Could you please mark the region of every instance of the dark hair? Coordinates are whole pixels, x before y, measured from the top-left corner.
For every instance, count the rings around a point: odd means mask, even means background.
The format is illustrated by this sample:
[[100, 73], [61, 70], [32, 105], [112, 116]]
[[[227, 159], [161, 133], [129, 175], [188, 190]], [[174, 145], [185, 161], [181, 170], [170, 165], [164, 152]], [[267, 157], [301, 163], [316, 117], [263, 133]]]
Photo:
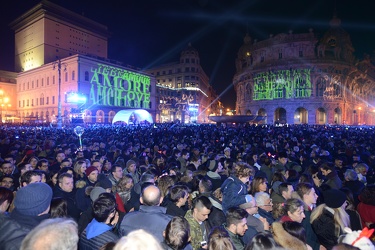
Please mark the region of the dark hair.
[[47, 163], [48, 164], [49, 163], [47, 159], [40, 159], [37, 164], [37, 168], [41, 167], [43, 163]]
[[229, 208], [226, 214], [226, 224], [228, 227], [232, 224], [236, 225], [242, 221], [243, 219], [248, 217], [248, 215], [247, 211], [241, 208], [237, 207], [231, 207], [233, 208]]
[[308, 183], [312, 185], [314, 185], [313, 179], [311, 175], [306, 173], [302, 173], [300, 176], [299, 181], [299, 183]]
[[118, 168], [122, 168], [121, 169], [123, 168], [118, 164], [114, 164], [114, 166], [113, 164], [110, 170], [111, 173], [116, 172], [117, 167]]
[[292, 186], [292, 184], [288, 182], [285, 182], [281, 183], [278, 187], [278, 191], [281, 196], [283, 191], [284, 193], [284, 191], [287, 192], [288, 190], [288, 186]]
[[185, 218], [176, 216], [177, 217], [173, 217], [171, 221], [167, 224], [165, 231], [165, 243], [171, 248], [175, 250], [177, 250], [184, 249], [188, 242], [189, 242], [190, 234], [190, 226], [188, 222]]
[[200, 209], [204, 207], [210, 210], [212, 208], [212, 204], [208, 197], [204, 196], [197, 196], [193, 201], [192, 206], [192, 210], [194, 210], [194, 208]]
[[34, 176], [38, 176], [42, 177], [42, 174], [40, 172], [33, 170], [28, 170], [30, 171], [26, 171], [21, 177], [20, 181], [21, 187], [23, 183], [26, 182], [26, 184], [30, 184], [31, 178]]
[[67, 206], [67, 201], [64, 199], [60, 197], [56, 197], [51, 200], [50, 213], [50, 217], [53, 218], [67, 217], [68, 215]]
[[220, 249], [231, 250], [235, 249], [235, 248], [227, 230], [226, 230], [222, 227], [214, 227], [211, 231], [209, 235], [208, 249]]
[[188, 194], [188, 190], [187, 186], [183, 185], [175, 185], [169, 188], [169, 197], [170, 201], [174, 202], [175, 204], [181, 198], [183, 198]]
[[10, 205], [12, 202], [14, 197], [13, 192], [9, 189], [4, 187], [0, 187], [0, 205], [4, 203], [7, 200]]
[[95, 219], [99, 222], [105, 222], [110, 214], [114, 212], [116, 208], [116, 201], [113, 195], [109, 195], [111, 196], [99, 196], [94, 202], [92, 206], [93, 210], [93, 215]]
[[256, 250], [273, 249], [277, 247], [278, 247], [278, 245], [275, 241], [271, 233], [267, 232], [261, 232], [257, 234], [252, 238], [252, 239], [247, 245], [245, 248], [245, 250]]
[[288, 233], [302, 241], [304, 243], [306, 243], [306, 233], [304, 227], [300, 223], [292, 221], [285, 221], [282, 225], [285, 231], [289, 232]]
[[259, 189], [259, 185], [265, 182], [268, 182], [266, 177], [260, 176], [256, 176], [253, 180], [251, 184], [251, 192], [254, 196], [255, 193], [260, 191]]
[[58, 180], [57, 183], [61, 183], [64, 177], [69, 178], [73, 178], [73, 175], [65, 172], [65, 173], [58, 174], [57, 179]]
[[203, 176], [199, 182], [198, 186], [199, 188], [203, 188], [203, 191], [206, 192], [211, 192], [212, 190], [212, 183], [210, 179], [206, 176], [204, 176], [204, 178]]

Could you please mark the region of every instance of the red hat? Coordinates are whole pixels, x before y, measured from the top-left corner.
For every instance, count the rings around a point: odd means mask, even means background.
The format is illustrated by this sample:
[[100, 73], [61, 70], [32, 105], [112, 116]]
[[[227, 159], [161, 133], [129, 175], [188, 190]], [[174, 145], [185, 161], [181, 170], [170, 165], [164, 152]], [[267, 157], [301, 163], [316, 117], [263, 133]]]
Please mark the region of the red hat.
[[97, 170], [98, 172], [98, 169], [96, 168], [97, 167], [91, 166], [89, 167], [85, 170], [86, 176], [90, 175], [93, 171]]

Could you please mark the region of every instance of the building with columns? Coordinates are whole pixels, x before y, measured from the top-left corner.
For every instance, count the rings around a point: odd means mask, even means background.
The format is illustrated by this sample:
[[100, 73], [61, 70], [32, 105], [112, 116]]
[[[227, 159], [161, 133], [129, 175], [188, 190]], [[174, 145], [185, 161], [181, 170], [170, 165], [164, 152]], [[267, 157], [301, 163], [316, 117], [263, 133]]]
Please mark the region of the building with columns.
[[63, 122], [70, 123], [76, 118], [89, 123], [110, 123], [117, 112], [126, 109], [146, 109], [155, 118], [155, 77], [133, 67], [125, 66], [120, 62], [109, 59], [107, 54], [108, 40], [110, 34], [107, 27], [83, 16], [48, 1], [43, 0], [11, 23], [11, 27], [15, 33], [15, 69], [18, 74], [13, 80], [12, 85], [13, 91], [9, 100], [13, 102], [12, 109], [21, 122], [33, 121], [42, 122], [55, 122], [59, 113], [61, 113]]
[[307, 33], [294, 34], [290, 32], [286, 34], [278, 34], [262, 41], [253, 40], [247, 33], [243, 44], [239, 50], [236, 62], [236, 72], [233, 78], [234, 87], [237, 95], [236, 110], [238, 115], [255, 115], [266, 116], [265, 123], [311, 124], [342, 124], [357, 125], [362, 124], [375, 125], [375, 69], [369, 57], [359, 60], [353, 55], [354, 49], [349, 34], [342, 28], [340, 19], [334, 16], [330, 23], [330, 29], [325, 32], [323, 36], [319, 37], [311, 30]]
[[208, 116], [213, 113], [216, 113], [222, 105], [217, 99], [217, 95], [212, 87], [209, 83], [209, 79], [200, 64], [200, 58], [197, 50], [190, 44], [181, 52], [180, 61], [157, 66], [145, 71], [156, 78], [156, 101], [157, 105], [156, 110], [156, 122], [166, 122], [179, 120], [183, 123], [193, 123], [191, 122], [204, 123], [209, 122]]

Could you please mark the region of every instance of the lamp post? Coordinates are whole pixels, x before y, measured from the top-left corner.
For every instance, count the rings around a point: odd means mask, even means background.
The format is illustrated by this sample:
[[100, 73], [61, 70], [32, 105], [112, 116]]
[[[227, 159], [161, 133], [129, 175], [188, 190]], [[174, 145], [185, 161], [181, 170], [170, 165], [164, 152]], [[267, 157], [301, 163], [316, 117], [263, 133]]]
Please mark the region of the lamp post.
[[61, 110], [62, 106], [61, 99], [61, 69], [63, 65], [64, 71], [66, 71], [66, 65], [65, 63], [61, 63], [61, 61], [59, 58], [57, 61], [53, 63], [53, 69], [56, 69], [57, 66], [58, 74], [58, 111], [57, 124], [57, 128], [60, 129], [62, 128], [62, 121]]

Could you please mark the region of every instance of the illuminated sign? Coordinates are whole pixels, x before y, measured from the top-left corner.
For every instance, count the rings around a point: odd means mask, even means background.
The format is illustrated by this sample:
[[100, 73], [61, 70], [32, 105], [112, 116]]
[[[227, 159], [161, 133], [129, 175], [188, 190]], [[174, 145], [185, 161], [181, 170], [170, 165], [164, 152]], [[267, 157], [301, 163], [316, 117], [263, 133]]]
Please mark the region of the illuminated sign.
[[91, 68], [93, 75], [90, 81], [91, 85], [89, 100], [93, 104], [122, 107], [143, 108], [149, 108], [150, 100], [150, 77], [146, 75], [110, 66], [99, 63], [97, 68]]
[[73, 92], [71, 92], [67, 93], [67, 95], [66, 102], [69, 103], [85, 103], [86, 101], [86, 97], [77, 93]]
[[267, 100], [280, 99], [303, 98], [310, 98], [312, 91], [312, 87], [310, 75], [310, 69], [294, 69], [290, 70], [282, 70], [272, 71], [256, 74], [253, 79], [254, 81], [253, 96], [253, 100]]

